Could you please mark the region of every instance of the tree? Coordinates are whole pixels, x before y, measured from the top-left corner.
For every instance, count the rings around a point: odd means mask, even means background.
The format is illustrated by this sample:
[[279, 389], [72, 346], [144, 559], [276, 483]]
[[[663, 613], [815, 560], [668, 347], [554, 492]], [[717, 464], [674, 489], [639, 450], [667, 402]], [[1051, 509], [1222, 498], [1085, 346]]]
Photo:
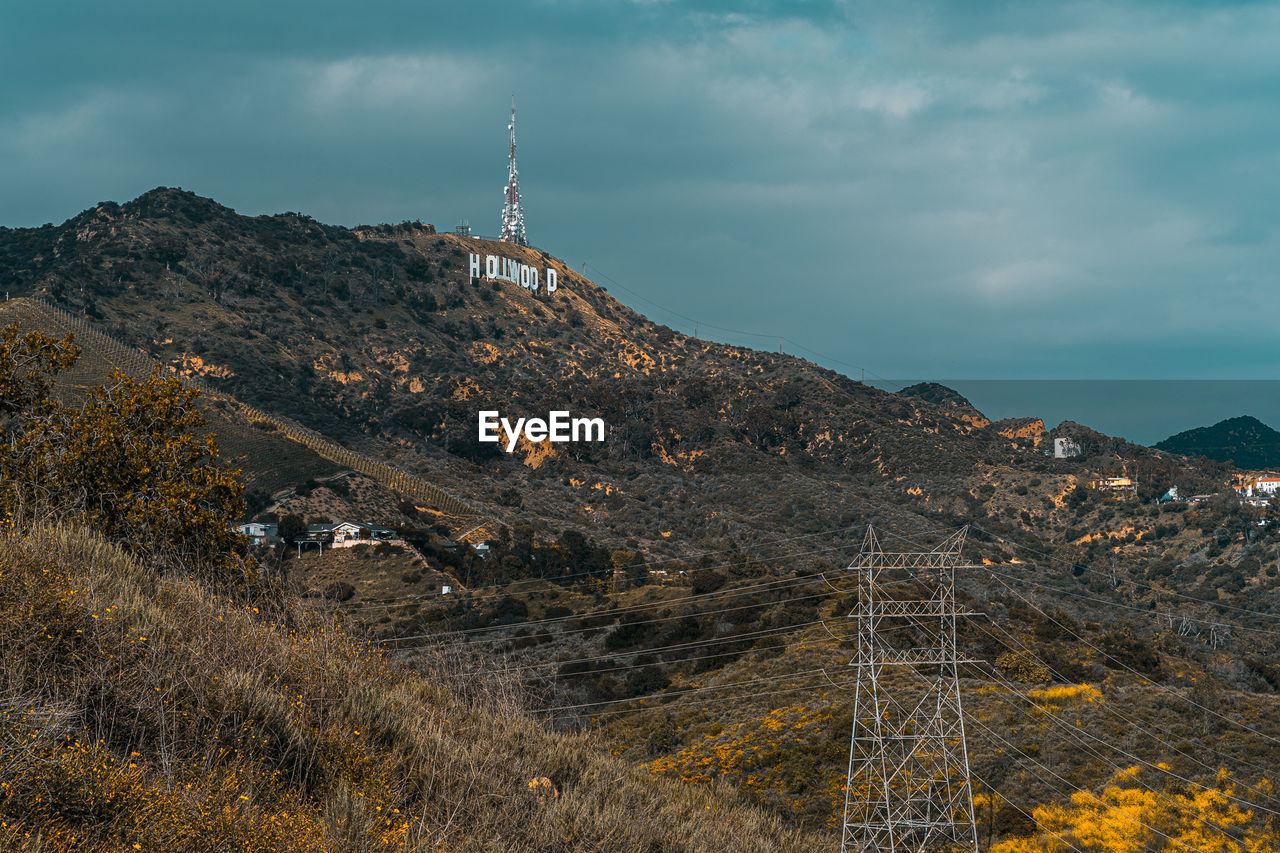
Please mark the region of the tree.
[[69, 334], [61, 340], [36, 332], [22, 333], [20, 323], [13, 323], [0, 330], [0, 417], [46, 410], [52, 403], [52, 376], [73, 366], [80, 356], [80, 348], [73, 343], [73, 336]]
[[624, 572], [630, 585], [635, 586], [642, 586], [648, 583], [649, 577], [647, 563], [637, 562], [638, 556], [631, 551], [618, 549], [612, 552], [610, 557], [614, 570]]
[[[0, 465], [5, 483], [0, 502], [11, 518], [21, 507], [37, 504], [55, 516], [74, 518], [130, 550], [157, 562], [243, 581], [253, 579], [253, 563], [246, 558], [246, 545], [230, 526], [244, 512], [243, 487], [238, 475], [220, 462], [214, 436], [197, 434], [206, 421], [194, 404], [199, 392], [184, 388], [178, 378], [157, 367], [151, 376], [141, 381], [114, 369], [105, 385], [90, 388], [80, 408], [61, 405], [49, 395], [52, 374], [74, 362], [74, 344], [37, 335], [21, 336], [7, 329], [0, 336], [0, 391], [4, 406], [17, 413], [23, 427], [4, 445]], [[9, 384], [3, 384], [3, 366], [13, 364]], [[21, 357], [29, 358], [24, 373]]]
[[296, 514], [289, 514], [281, 518], [278, 525], [277, 533], [282, 542], [288, 544], [304, 535], [307, 530], [307, 524], [301, 516]]

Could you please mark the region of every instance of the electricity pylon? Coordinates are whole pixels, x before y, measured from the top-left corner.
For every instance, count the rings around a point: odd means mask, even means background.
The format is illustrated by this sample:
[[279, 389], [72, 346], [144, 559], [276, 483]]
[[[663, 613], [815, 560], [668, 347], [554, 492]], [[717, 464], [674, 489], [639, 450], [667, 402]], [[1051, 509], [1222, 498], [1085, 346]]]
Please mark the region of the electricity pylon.
[[977, 852], [977, 841], [958, 675], [959, 665], [975, 661], [961, 660], [957, 654], [956, 625], [958, 617], [975, 615], [958, 609], [955, 597], [955, 572], [960, 563], [967, 526], [928, 552], [883, 552], [874, 528], [869, 526], [861, 552], [849, 568], [858, 574], [858, 607], [852, 615], [857, 627], [856, 687], [841, 853], [960, 851]]

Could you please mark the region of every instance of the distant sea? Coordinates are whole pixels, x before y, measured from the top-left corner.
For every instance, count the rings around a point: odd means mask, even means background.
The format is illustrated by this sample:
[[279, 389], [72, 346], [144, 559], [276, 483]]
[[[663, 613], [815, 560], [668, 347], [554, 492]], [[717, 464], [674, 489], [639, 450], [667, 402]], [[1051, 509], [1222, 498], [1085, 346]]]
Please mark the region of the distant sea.
[[1063, 420], [1072, 420], [1103, 433], [1148, 446], [1184, 430], [1211, 425], [1231, 417], [1250, 414], [1273, 428], [1280, 429], [1280, 380], [887, 380], [868, 383], [892, 392], [920, 381], [934, 381], [956, 390], [992, 421], [1013, 417], [1040, 417], [1050, 430]]

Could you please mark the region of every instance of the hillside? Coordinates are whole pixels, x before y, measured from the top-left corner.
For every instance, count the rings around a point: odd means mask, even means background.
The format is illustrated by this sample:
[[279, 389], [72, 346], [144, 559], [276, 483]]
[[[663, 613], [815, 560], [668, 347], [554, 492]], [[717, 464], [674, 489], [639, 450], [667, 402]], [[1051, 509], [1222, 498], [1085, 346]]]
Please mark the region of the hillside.
[[1199, 456], [1231, 463], [1242, 469], [1256, 469], [1280, 466], [1280, 433], [1252, 416], [1241, 416], [1221, 421], [1211, 426], [1190, 429], [1164, 439], [1154, 446], [1159, 449], [1188, 456]]
[[[186, 374], [183, 381], [200, 391], [199, 404], [211, 434], [217, 439], [224, 459], [240, 470], [249, 489], [248, 502], [252, 513], [268, 506], [287, 513], [313, 485], [323, 480], [331, 486], [355, 472], [363, 473], [360, 498], [355, 505], [343, 504], [359, 518], [376, 518], [382, 523], [420, 525], [430, 523], [443, 529], [454, 527], [480, 539], [497, 523], [433, 484], [379, 460], [359, 454], [290, 419], [265, 413], [209, 386], [197, 375]], [[74, 335], [82, 355], [73, 367], [56, 378], [57, 395], [67, 403], [82, 400], [86, 388], [106, 382], [113, 369], [139, 379], [166, 367], [153, 357], [104, 333], [94, 323], [39, 299], [17, 297], [0, 304], [0, 323], [18, 323], [24, 330], [39, 331], [52, 336]]]
[[[647, 321], [552, 256], [445, 234], [417, 224], [340, 229], [294, 214], [250, 218], [187, 192], [160, 188], [126, 204], [104, 203], [56, 227], [0, 230], [0, 271], [15, 292], [52, 300], [89, 325], [206, 384], [211, 412], [238, 412], [273, 444], [238, 450], [237, 425], [213, 424], [251, 476], [292, 488], [279, 508], [309, 517], [365, 511], [378, 523], [479, 531], [490, 553], [425, 543], [426, 569], [404, 555], [367, 553], [286, 562], [300, 594], [349, 583], [353, 596], [310, 597], [308, 607], [334, 609], [421, 673], [462, 652], [475, 669], [516, 675], [558, 730], [591, 729], [634, 768], [720, 793], [722, 782], [794, 829], [828, 834], [837, 817], [848, 753], [850, 562], [868, 521], [891, 534], [927, 543], [969, 524], [963, 600], [986, 618], [961, 632], [962, 651], [977, 662], [963, 674], [974, 715], [974, 768], [987, 787], [991, 838], [1030, 846], [1043, 808], [1066, 820], [1078, 791], [1129, 791], [1123, 768], [1138, 763], [1162, 798], [1241, 791], [1266, 808], [1276, 745], [1280, 535], [1264, 516], [1227, 495], [1199, 505], [1155, 503], [1172, 484], [1185, 494], [1225, 492], [1226, 466], [1149, 450], [1066, 421], [1050, 434], [1037, 418], [990, 422], [953, 391], [935, 383], [888, 394], [794, 357], [700, 341]], [[476, 412], [484, 407], [523, 417], [561, 409], [606, 420], [606, 442], [560, 446], [522, 442], [511, 455], [476, 441]], [[558, 292], [534, 294], [506, 281], [469, 281], [467, 256], [476, 251], [558, 270]], [[359, 480], [285, 463], [300, 445], [328, 465], [365, 471]], [[1044, 454], [1054, 435], [1070, 435], [1085, 453], [1062, 461]], [[1135, 492], [1109, 495], [1088, 484], [1113, 475], [1133, 478]], [[451, 516], [409, 490], [428, 486], [465, 509]], [[446, 576], [467, 591], [439, 597]]]
[[81, 530], [48, 528], [0, 541], [0, 652], [5, 658], [0, 754], [0, 845], [11, 851], [368, 851], [541, 851], [726, 849], [809, 850], [821, 840], [781, 829], [776, 820], [735, 802], [731, 793], [679, 785], [629, 768], [588, 737], [552, 734], [541, 728], [502, 681], [473, 676], [462, 659], [418, 675], [369, 651], [327, 619], [294, 609], [236, 603], [185, 581], [160, 579], [119, 551]]
[[[676, 541], [716, 536], [755, 541], [792, 528], [801, 515], [813, 530], [836, 527], [865, 502], [919, 498], [932, 513], [961, 511], [975, 466], [1040, 464], [1033, 434], [1010, 440], [967, 414], [920, 399], [882, 393], [800, 359], [696, 340], [648, 322], [556, 260], [507, 246], [437, 234], [415, 225], [343, 230], [299, 216], [246, 217], [184, 191], [158, 189], [124, 205], [105, 203], [57, 227], [0, 231], [0, 272], [15, 293], [43, 295], [156, 357], [263, 411], [295, 419], [341, 443], [432, 478], [488, 514], [555, 528], [570, 526], [662, 551]], [[484, 405], [527, 416], [558, 408], [606, 420], [610, 440], [549, 453], [549, 445], [520, 447], [511, 457], [475, 440], [476, 410]], [[502, 254], [559, 270], [560, 288], [549, 298], [504, 282], [468, 283], [466, 259], [469, 252]], [[772, 484], [768, 495], [742, 486], [745, 473]]]

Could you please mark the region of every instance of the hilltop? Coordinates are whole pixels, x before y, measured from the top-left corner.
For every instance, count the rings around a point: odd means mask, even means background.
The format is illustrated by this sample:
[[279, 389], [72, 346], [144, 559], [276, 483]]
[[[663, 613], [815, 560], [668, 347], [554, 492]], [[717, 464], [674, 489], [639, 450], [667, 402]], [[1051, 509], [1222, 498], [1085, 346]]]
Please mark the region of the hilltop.
[[1223, 420], [1211, 426], [1190, 429], [1176, 434], [1157, 443], [1155, 448], [1188, 456], [1199, 456], [1231, 463], [1241, 469], [1254, 469], [1280, 466], [1280, 433], [1254, 417], [1246, 415]]

